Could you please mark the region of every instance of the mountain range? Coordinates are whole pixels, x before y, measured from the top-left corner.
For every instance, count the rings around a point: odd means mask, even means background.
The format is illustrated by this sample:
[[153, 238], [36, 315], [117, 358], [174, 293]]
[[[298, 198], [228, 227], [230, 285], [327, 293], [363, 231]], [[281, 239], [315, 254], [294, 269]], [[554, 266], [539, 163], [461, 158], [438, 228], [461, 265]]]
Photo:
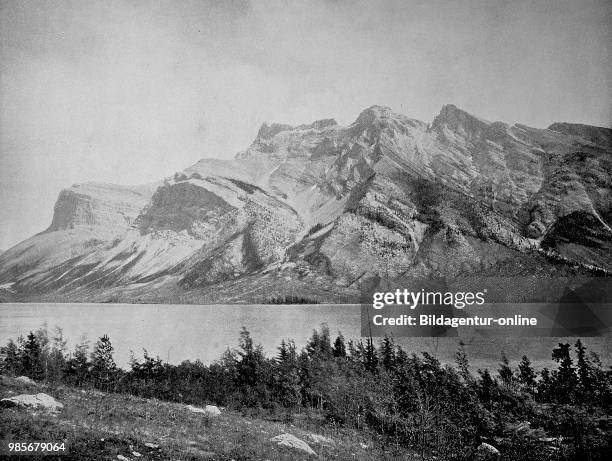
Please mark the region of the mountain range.
[[159, 182], [140, 186], [124, 186], [94, 183], [76, 184], [60, 192], [49, 228], [0, 254], [0, 299], [11, 301], [146, 302], [189, 303], [262, 303], [289, 296], [324, 302], [357, 302], [362, 284], [377, 278], [411, 280], [438, 276], [452, 281], [465, 277], [512, 277], [609, 276], [612, 270], [612, 129], [571, 123], [554, 123], [546, 129], [488, 121], [447, 104], [429, 125], [380, 106], [367, 107], [350, 126], [340, 126], [332, 118], [297, 126], [264, 123], [250, 146], [230, 160], [206, 159]]

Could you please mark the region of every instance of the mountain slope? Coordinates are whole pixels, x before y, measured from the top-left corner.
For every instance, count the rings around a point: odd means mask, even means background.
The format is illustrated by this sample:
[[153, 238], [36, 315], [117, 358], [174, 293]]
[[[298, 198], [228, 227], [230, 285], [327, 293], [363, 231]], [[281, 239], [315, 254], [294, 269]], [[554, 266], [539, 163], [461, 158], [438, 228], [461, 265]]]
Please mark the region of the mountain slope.
[[263, 301], [273, 295], [304, 293], [329, 301], [355, 299], [361, 281], [374, 277], [520, 274], [555, 275], [579, 272], [601, 274], [612, 272], [612, 166], [610, 129], [558, 122], [545, 129], [487, 121], [447, 104], [429, 125], [393, 112], [387, 107], [373, 106], [363, 111], [352, 125], [342, 127], [331, 118], [295, 127], [279, 124], [263, 124], [254, 142], [232, 160], [205, 159], [160, 183], [140, 188], [90, 184], [75, 186], [60, 193], [51, 227], [0, 255], [0, 284], [15, 299], [129, 300], [207, 302]]

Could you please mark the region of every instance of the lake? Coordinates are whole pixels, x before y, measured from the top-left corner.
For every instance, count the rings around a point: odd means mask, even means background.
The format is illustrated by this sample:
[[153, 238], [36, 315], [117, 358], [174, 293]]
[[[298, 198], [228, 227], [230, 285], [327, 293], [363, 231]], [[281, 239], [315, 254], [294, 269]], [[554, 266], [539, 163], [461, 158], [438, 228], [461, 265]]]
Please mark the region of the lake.
[[[360, 305], [217, 305], [209, 306], [187, 305], [101, 304], [36, 304], [32, 303], [14, 304], [0, 304], [0, 345], [45, 325], [52, 337], [56, 325], [62, 328], [70, 350], [79, 342], [81, 335], [85, 334], [91, 345], [103, 334], [108, 334], [115, 349], [115, 359], [118, 365], [126, 368], [132, 350], [136, 357], [142, 357], [143, 347], [153, 356], [158, 355], [164, 360], [176, 364], [184, 360], [200, 360], [205, 363], [215, 361], [228, 347], [236, 349], [242, 325], [249, 330], [255, 342], [262, 345], [267, 356], [274, 356], [282, 339], [293, 339], [300, 350], [317, 327], [327, 323], [333, 338], [340, 330], [346, 339], [360, 339]], [[518, 361], [524, 353], [528, 355], [536, 367], [551, 366], [551, 350], [560, 341], [575, 342], [575, 338], [503, 338], [466, 340], [471, 365], [475, 368], [496, 367], [503, 349], [512, 362]], [[451, 363], [458, 346], [458, 338], [401, 338], [396, 341], [406, 347], [409, 353], [427, 351], [446, 363]], [[584, 340], [588, 347], [600, 354], [604, 364], [611, 364], [612, 336], [602, 338], [588, 338]]]

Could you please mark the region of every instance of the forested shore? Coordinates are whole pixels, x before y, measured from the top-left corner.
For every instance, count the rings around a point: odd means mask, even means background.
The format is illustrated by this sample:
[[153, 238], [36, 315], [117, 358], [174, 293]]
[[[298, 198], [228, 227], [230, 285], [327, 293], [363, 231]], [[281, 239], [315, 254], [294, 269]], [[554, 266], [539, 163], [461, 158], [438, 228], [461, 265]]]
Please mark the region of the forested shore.
[[514, 369], [502, 352], [497, 369], [471, 372], [468, 355], [462, 345], [458, 349], [454, 366], [444, 365], [432, 355], [405, 350], [388, 337], [377, 343], [369, 337], [361, 341], [345, 341], [341, 333], [334, 337], [325, 325], [314, 332], [305, 346], [300, 350], [292, 340], [283, 340], [273, 356], [267, 356], [245, 328], [241, 331], [236, 348], [226, 352], [209, 366], [199, 361], [185, 361], [178, 365], [169, 364], [145, 351], [142, 357], [133, 356], [128, 369], [122, 369], [115, 364], [111, 339], [105, 335], [90, 345], [85, 339], [68, 352], [61, 329], [51, 332], [43, 328], [8, 343], [0, 349], [1, 374], [17, 376], [24, 375], [40, 382], [54, 383], [194, 405], [214, 404], [255, 416], [290, 422], [301, 412], [317, 412], [329, 426], [348, 427], [375, 434], [388, 445], [410, 448], [424, 459], [435, 455], [439, 459], [473, 460], [483, 442], [493, 446], [504, 460], [607, 460], [612, 452], [612, 371], [603, 367], [599, 358], [579, 339], [573, 344], [561, 343], [550, 352], [557, 366], [536, 371], [525, 355]]

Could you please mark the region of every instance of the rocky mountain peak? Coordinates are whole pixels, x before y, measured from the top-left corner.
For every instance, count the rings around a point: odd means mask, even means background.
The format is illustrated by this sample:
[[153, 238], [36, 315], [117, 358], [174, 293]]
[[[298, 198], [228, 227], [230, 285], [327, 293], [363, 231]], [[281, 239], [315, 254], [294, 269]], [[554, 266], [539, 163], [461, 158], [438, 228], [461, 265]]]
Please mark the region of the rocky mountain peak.
[[338, 125], [335, 119], [331, 118], [329, 119], [325, 119], [317, 120], [311, 123], [312, 124], [301, 125], [296, 128], [300, 129], [312, 129], [321, 130], [330, 127], [336, 126]]
[[257, 138], [262, 139], [269, 139], [273, 137], [280, 132], [285, 131], [291, 130], [293, 129], [292, 125], [284, 124], [273, 123], [269, 125], [267, 122], [264, 122], [258, 131]]
[[291, 125], [275, 123], [269, 124], [265, 121], [260, 128], [257, 137], [259, 139], [270, 139], [279, 133], [284, 131], [299, 130], [307, 130], [309, 129], [322, 130], [326, 128], [333, 127], [338, 125], [335, 119], [331, 118], [327, 119], [323, 119], [317, 120], [309, 124], [303, 124], [295, 127]]
[[485, 132], [493, 125], [488, 121], [469, 113], [459, 108], [452, 104], [448, 104], [443, 106], [439, 114], [435, 117], [431, 127], [431, 131], [436, 131], [445, 137], [445, 130], [455, 133], [467, 139], [473, 139], [477, 138], [484, 132]]
[[390, 108], [386, 106], [374, 105], [362, 111], [355, 122], [355, 124], [370, 124], [378, 119], [385, 119], [389, 118], [392, 112]]

